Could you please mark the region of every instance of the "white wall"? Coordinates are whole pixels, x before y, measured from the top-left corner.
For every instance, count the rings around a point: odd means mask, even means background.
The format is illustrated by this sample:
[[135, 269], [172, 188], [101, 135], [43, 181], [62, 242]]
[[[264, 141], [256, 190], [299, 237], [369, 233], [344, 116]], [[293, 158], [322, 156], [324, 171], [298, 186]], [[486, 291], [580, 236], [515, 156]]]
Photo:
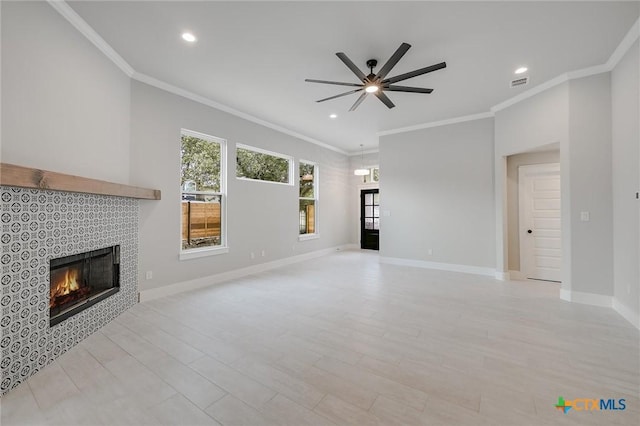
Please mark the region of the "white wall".
[[[493, 180], [493, 150], [494, 128], [492, 118], [380, 137], [381, 197], [381, 209], [390, 211], [390, 217], [381, 217], [380, 255], [386, 257], [493, 268], [495, 264], [495, 246]], [[429, 249], [433, 249], [433, 255], [428, 254]]]
[[[348, 243], [349, 239], [349, 161], [348, 157], [203, 105], [138, 82], [132, 82], [131, 178], [138, 184], [163, 190], [160, 202], [141, 202], [140, 245], [139, 260], [141, 291], [208, 276], [240, 268]], [[180, 231], [180, 128], [188, 129], [226, 139], [228, 143], [228, 200], [227, 217], [229, 253], [184, 261], [179, 261]], [[235, 178], [235, 146], [237, 142], [293, 156], [296, 160], [301, 159], [317, 162], [319, 166], [319, 239], [298, 242], [298, 186], [281, 185], [259, 182], [242, 181]], [[153, 280], [144, 280], [145, 271], [153, 271]], [[257, 255], [253, 261], [249, 256], [252, 251]], [[263, 249], [266, 253], [265, 257], [259, 256]]]
[[507, 157], [507, 199], [508, 245], [508, 269], [511, 271], [520, 271], [520, 251], [519, 228], [519, 177], [518, 166], [551, 163], [559, 163], [560, 159], [560, 154], [558, 149], [552, 151], [530, 152], [512, 155]]
[[[572, 262], [571, 266], [572, 292], [578, 292], [613, 296], [613, 216], [612, 205], [611, 116], [610, 73], [604, 73], [569, 81], [569, 133], [570, 137], [569, 158], [570, 165], [571, 241]], [[590, 220], [586, 222], [580, 219], [581, 212], [589, 212]]]
[[129, 183], [130, 89], [130, 80], [108, 59], [46, 2], [1, 2], [2, 14], [2, 162], [123, 183]]
[[639, 43], [637, 41], [618, 64], [611, 74], [612, 120], [613, 199], [613, 238], [614, 260], [614, 296], [617, 302], [623, 305], [635, 315], [636, 322], [640, 312], [640, 261], [639, 238], [640, 202], [635, 199], [635, 193], [640, 190], [640, 135], [639, 128], [640, 114], [639, 103], [640, 95], [639, 82], [640, 78], [639, 67]]

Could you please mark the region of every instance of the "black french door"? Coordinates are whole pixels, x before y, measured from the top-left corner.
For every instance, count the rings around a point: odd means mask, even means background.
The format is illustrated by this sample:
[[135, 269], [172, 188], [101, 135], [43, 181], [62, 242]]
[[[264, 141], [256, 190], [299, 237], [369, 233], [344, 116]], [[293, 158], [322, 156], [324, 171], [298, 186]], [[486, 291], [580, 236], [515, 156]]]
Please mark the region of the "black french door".
[[364, 249], [379, 250], [379, 219], [380, 215], [379, 202], [379, 189], [369, 189], [367, 190], [361, 190], [361, 248]]

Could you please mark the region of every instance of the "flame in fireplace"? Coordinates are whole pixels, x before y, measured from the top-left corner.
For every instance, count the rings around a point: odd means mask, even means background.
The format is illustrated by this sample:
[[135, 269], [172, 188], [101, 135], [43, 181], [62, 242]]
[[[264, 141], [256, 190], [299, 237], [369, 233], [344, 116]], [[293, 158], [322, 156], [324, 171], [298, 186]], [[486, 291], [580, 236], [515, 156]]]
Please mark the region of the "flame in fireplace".
[[51, 287], [50, 304], [51, 306], [56, 297], [63, 296], [71, 293], [72, 292], [77, 291], [80, 287], [77, 281], [78, 279], [79, 271], [76, 269], [68, 268], [65, 272], [64, 277], [58, 281], [55, 285]]

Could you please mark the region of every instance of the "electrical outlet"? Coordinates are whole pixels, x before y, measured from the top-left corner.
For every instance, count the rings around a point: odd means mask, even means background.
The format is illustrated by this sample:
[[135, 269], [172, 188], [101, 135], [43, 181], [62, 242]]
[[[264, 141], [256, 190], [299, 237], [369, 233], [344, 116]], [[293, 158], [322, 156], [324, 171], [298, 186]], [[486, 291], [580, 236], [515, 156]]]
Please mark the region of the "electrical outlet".
[[262, 250], [261, 252], [261, 256], [264, 257], [265, 257], [265, 250]]
[[428, 255], [432, 255], [433, 254], [433, 250], [432, 249], [428, 249]]
[[151, 271], [147, 271], [146, 274], [146, 280], [151, 280], [153, 277], [153, 272]]
[[255, 259], [255, 255], [252, 251], [250, 254], [250, 258], [253, 259]]
[[585, 222], [590, 220], [590, 213], [587, 211], [583, 211], [580, 213], [580, 217], [581, 221], [585, 221]]

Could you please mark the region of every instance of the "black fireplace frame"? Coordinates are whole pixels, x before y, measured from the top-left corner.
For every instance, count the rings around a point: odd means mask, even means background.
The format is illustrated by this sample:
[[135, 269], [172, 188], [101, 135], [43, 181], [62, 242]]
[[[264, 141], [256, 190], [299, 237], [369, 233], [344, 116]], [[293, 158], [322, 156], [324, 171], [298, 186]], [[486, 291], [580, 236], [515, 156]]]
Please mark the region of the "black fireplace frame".
[[51, 310], [49, 311], [50, 317], [50, 327], [55, 325], [74, 315], [115, 294], [120, 291], [120, 245], [113, 246], [82, 253], [78, 254], [50, 260], [50, 271], [75, 263], [82, 262], [88, 262], [92, 258], [101, 256], [112, 253], [113, 265], [112, 271], [113, 275], [113, 286], [84, 300], [77, 303], [55, 315], [51, 317]]

